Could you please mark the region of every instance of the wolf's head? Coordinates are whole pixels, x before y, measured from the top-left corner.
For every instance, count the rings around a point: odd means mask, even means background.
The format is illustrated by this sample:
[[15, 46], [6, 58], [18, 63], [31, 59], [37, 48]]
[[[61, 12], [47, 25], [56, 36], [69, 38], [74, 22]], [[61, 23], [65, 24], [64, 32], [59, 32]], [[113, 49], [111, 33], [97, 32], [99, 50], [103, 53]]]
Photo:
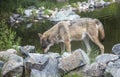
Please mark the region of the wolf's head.
[[43, 35], [40, 33], [38, 33], [40, 40], [40, 42], [42, 49], [46, 50], [45, 49], [50, 45], [50, 41], [48, 37], [44, 35]]

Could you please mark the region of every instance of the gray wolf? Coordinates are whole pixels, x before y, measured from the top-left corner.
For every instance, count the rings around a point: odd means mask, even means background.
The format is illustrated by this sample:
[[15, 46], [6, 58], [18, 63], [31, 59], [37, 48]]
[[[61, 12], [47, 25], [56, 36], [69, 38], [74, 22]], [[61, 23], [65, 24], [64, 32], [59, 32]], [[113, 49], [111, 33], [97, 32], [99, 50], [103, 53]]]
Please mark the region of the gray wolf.
[[76, 41], [83, 40], [86, 46], [87, 50], [87, 51], [91, 51], [91, 48], [89, 44], [89, 39], [96, 44], [99, 48], [102, 54], [104, 53], [104, 47], [102, 43], [100, 42], [99, 37], [100, 35], [100, 39], [103, 40], [105, 36], [103, 25], [98, 19], [86, 18], [81, 18], [78, 20], [73, 22], [69, 21], [61, 21], [59, 22], [51, 28], [45, 32], [43, 34], [39, 33], [38, 34], [40, 38], [40, 43], [42, 47], [43, 48], [45, 53], [47, 53], [50, 47], [54, 45], [55, 43], [59, 43], [61, 42], [65, 45], [66, 51], [71, 52], [71, 41], [75, 40]]

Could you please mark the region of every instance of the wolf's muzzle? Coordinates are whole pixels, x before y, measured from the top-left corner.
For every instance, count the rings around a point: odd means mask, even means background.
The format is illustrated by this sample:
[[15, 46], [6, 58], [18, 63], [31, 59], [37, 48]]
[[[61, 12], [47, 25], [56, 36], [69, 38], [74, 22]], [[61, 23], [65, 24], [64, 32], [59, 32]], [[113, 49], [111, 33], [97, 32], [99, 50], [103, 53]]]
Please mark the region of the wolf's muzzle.
[[47, 48], [47, 46], [42, 46], [42, 50], [43, 49]]

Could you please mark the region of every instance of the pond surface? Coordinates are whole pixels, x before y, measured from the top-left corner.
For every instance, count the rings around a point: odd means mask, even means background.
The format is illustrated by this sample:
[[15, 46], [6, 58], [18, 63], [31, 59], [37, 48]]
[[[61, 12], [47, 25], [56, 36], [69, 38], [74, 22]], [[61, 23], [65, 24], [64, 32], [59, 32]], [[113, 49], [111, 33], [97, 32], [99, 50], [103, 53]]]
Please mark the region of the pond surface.
[[111, 52], [111, 50], [113, 46], [114, 45], [118, 43], [120, 43], [120, 16], [115, 16], [117, 17], [113, 17], [106, 20], [103, 20], [105, 31], [105, 35], [106, 33], [105, 39], [103, 43], [105, 47], [105, 51], [107, 52]]

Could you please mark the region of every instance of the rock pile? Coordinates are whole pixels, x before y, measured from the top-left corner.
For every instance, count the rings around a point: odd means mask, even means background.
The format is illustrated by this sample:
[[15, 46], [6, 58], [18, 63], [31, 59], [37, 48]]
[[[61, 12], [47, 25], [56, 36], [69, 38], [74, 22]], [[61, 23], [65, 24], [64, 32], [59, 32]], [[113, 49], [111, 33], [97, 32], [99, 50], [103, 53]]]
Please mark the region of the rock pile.
[[120, 54], [119, 55], [120, 52], [120, 44], [117, 44], [113, 46], [112, 51], [114, 54], [104, 54], [97, 56], [95, 62], [88, 66], [90, 67], [86, 68], [84, 72], [86, 72], [84, 73], [88, 75], [86, 76], [95, 77], [93, 76], [98, 77], [102, 77], [100, 76], [109, 77], [120, 77], [120, 72], [119, 74], [120, 70], [120, 56], [119, 58]]
[[[117, 44], [113, 46], [112, 50], [113, 54], [102, 54], [97, 56], [95, 60], [91, 65], [89, 59], [89, 58], [83, 50], [79, 49], [76, 50], [71, 53], [67, 53], [66, 51], [63, 55], [58, 54], [60, 53], [56, 53], [48, 52], [47, 54], [31, 53], [28, 51], [35, 50], [35, 47], [33, 46], [28, 46], [18, 47], [20, 48], [20, 52], [19, 53], [22, 53], [23, 55], [23, 56], [19, 56], [18, 52], [19, 51], [17, 51], [13, 49], [9, 49], [5, 51], [1, 51], [0, 54], [0, 66], [2, 77], [59, 77], [63, 76], [68, 73], [72, 71], [72, 72], [77, 69], [79, 71], [75, 71], [77, 72], [82, 71], [83, 75], [83, 77], [103, 77], [101, 76], [108, 77], [119, 77], [120, 75], [120, 57], [119, 53], [120, 44]], [[26, 57], [23, 57], [24, 55]], [[27, 56], [26, 54], [27, 52]]]
[[[56, 10], [45, 9], [44, 7], [36, 8], [35, 6], [31, 6], [27, 8], [22, 10], [22, 14], [18, 13], [20, 14], [12, 13], [14, 14], [9, 17], [9, 22], [11, 25], [12, 26], [16, 27], [16, 28], [21, 25], [17, 25], [22, 22], [28, 22], [27, 27], [27, 28], [31, 27], [33, 22], [40, 22], [44, 19], [45, 19], [56, 22], [67, 20], [69, 20], [73, 21], [80, 18], [80, 17], [77, 13], [76, 15], [76, 11], [79, 11], [80, 13], [83, 12], [87, 12], [94, 11], [96, 9], [102, 8], [111, 4], [113, 2], [106, 2], [102, 0], [98, 1], [99, 0], [88, 0], [88, 2], [78, 2], [73, 4], [77, 7], [72, 7], [72, 5], [67, 5], [60, 9], [56, 8], [54, 9]], [[63, 2], [67, 0], [65, 0], [58, 0], [58, 2]], [[20, 9], [22, 9], [21, 7]]]
[[[19, 48], [23, 51], [19, 52], [20, 53], [25, 54], [26, 57], [19, 56], [17, 51], [13, 49], [9, 49], [6, 51], [4, 51], [0, 52], [0, 57], [1, 63], [0, 61], [1, 69], [2, 69], [1, 73], [3, 77], [9, 77], [7, 76], [12, 77], [60, 77], [69, 72], [76, 69], [77, 68], [83, 67], [87, 65], [88, 63], [89, 65], [89, 59], [85, 52], [84, 51], [80, 49], [78, 49], [74, 51], [70, 54], [71, 53], [66, 53], [70, 55], [64, 55], [64, 57], [58, 54], [59, 53], [54, 53], [50, 52], [47, 54], [31, 53], [28, 52], [30, 49], [30, 47], [26, 46], [23, 47], [21, 47]], [[28, 55], [26, 55], [26, 53], [28, 53]], [[31, 49], [33, 50], [32, 46]], [[29, 49], [24, 49], [27, 48]]]

